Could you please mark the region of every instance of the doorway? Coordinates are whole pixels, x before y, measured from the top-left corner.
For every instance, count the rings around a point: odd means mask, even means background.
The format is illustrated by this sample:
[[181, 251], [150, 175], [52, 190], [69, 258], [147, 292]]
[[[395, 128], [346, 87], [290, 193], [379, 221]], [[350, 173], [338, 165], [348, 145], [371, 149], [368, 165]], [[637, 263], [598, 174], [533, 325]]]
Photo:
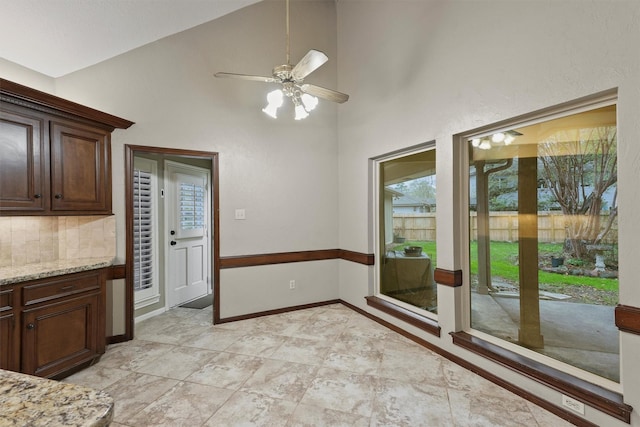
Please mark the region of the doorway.
[[[219, 244], [218, 189], [218, 153], [167, 148], [125, 145], [126, 272], [126, 306], [125, 339], [132, 339], [134, 319], [154, 315], [198, 298], [213, 294], [213, 323], [219, 323]], [[153, 201], [157, 206], [155, 217], [145, 219], [155, 225], [152, 240], [157, 247], [158, 255], [156, 265], [158, 281], [158, 298], [145, 300], [141, 305], [136, 277], [140, 277], [139, 265], [140, 237], [136, 234], [140, 229], [139, 203], [140, 191], [136, 186], [140, 180], [140, 158], [156, 164], [159, 171], [156, 181], [158, 187], [148, 193], [145, 202]]]
[[210, 211], [208, 205], [210, 182], [210, 170], [171, 160], [164, 160], [164, 189], [165, 235], [169, 240], [169, 245], [165, 245], [165, 307], [170, 308], [204, 297], [212, 292], [210, 281], [211, 262], [208, 256], [210, 249], [209, 231], [210, 227]]

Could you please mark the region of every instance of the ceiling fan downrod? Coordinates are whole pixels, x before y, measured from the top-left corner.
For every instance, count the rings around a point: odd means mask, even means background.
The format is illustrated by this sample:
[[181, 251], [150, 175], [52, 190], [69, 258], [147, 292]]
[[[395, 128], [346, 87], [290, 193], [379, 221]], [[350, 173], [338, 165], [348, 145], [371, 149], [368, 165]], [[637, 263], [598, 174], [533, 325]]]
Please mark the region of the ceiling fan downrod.
[[286, 64], [290, 66], [290, 17], [289, 0], [286, 0]]

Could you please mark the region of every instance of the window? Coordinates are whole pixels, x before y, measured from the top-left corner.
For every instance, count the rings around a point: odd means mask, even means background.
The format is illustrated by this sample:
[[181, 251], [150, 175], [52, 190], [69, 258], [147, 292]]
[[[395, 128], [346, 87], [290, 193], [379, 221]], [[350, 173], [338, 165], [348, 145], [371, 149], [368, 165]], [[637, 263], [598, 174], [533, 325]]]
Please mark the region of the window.
[[552, 365], [576, 367], [567, 368], [588, 380], [615, 388], [619, 378], [619, 354], [618, 331], [614, 324], [614, 308], [618, 301], [617, 166], [617, 132], [615, 99], [608, 99], [543, 118], [538, 118], [466, 137], [469, 149], [469, 194], [470, 324], [472, 331], [494, 342]]
[[141, 158], [134, 158], [134, 165], [133, 194], [134, 208], [133, 230], [134, 260], [133, 258], [135, 308], [141, 308], [159, 301], [159, 288], [157, 270], [157, 249], [155, 240], [156, 232], [156, 204], [155, 195], [157, 178], [156, 173], [157, 166], [155, 161]]
[[433, 276], [436, 260], [436, 220], [435, 216], [436, 204], [436, 181], [435, 168], [436, 152], [433, 148], [426, 151], [396, 157], [379, 162], [379, 208], [380, 212], [379, 231], [379, 266], [379, 293], [414, 310], [419, 309], [435, 314], [437, 310], [437, 297], [436, 286]]
[[178, 198], [177, 202], [178, 206], [179, 226], [176, 237], [179, 238], [203, 237], [206, 229], [206, 186], [203, 184], [202, 179], [194, 176], [175, 172], [175, 176], [178, 187]]

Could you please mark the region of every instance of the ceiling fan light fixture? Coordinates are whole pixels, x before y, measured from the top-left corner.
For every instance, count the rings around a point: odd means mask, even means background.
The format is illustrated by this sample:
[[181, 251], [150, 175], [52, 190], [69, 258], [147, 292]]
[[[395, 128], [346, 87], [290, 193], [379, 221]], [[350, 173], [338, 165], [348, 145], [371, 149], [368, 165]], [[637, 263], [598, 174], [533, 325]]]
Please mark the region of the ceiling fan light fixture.
[[300, 120], [304, 119], [309, 116], [308, 112], [304, 109], [306, 108], [301, 104], [297, 104], [295, 107], [295, 120]]
[[284, 96], [291, 98], [295, 108], [295, 119], [300, 120], [306, 118], [319, 102], [318, 97], [332, 102], [343, 103], [349, 99], [349, 95], [334, 90], [302, 82], [305, 78], [328, 61], [327, 54], [314, 49], [309, 50], [305, 56], [293, 66], [290, 61], [289, 10], [289, 0], [285, 0], [286, 8], [285, 22], [286, 36], [285, 52], [286, 56], [286, 63], [273, 68], [271, 77], [223, 72], [218, 72], [213, 75], [218, 78], [231, 78], [268, 83], [278, 83], [282, 85], [282, 90], [270, 92], [267, 97], [269, 104], [261, 111], [276, 119], [277, 109], [282, 105]]
[[487, 139], [485, 139], [481, 141], [478, 147], [478, 148], [483, 150], [487, 150], [491, 148], [491, 142]]
[[309, 112], [315, 109], [319, 102], [317, 97], [305, 93], [301, 95], [301, 100], [303, 104], [306, 111]]
[[498, 132], [492, 135], [492, 141], [496, 143], [503, 142], [506, 136], [505, 134], [501, 132]]
[[263, 112], [273, 118], [277, 118], [277, 109], [282, 106], [283, 102], [283, 92], [279, 89], [268, 93], [267, 96], [268, 105], [262, 109]]

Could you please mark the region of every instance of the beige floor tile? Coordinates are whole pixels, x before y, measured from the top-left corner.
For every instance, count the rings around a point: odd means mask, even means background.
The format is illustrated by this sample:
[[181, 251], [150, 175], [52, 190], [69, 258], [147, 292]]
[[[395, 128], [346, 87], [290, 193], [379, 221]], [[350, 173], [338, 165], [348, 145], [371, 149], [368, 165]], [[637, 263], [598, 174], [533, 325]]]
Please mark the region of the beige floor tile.
[[323, 363], [323, 367], [341, 370], [364, 375], [377, 375], [380, 367], [383, 355], [382, 351], [378, 350], [371, 350], [359, 348], [354, 348], [351, 350], [333, 351], [329, 351]]
[[132, 418], [128, 423], [138, 427], [163, 425], [170, 426], [201, 426], [224, 404], [233, 392], [229, 390], [194, 383], [182, 382], [175, 386]]
[[236, 341], [226, 349], [227, 352], [264, 357], [270, 357], [287, 339], [286, 337], [267, 333], [252, 332], [251, 334], [245, 335]]
[[447, 390], [443, 385], [439, 387], [425, 384], [410, 384], [390, 379], [381, 379], [377, 382], [376, 391], [376, 397], [371, 418], [371, 426], [404, 426], [408, 427], [419, 426], [450, 426], [454, 425], [449, 405]]
[[182, 380], [186, 378], [203, 367], [209, 361], [220, 353], [207, 350], [184, 347], [178, 347], [171, 351], [163, 354], [146, 364], [139, 367], [136, 371], [142, 373], [168, 378]]
[[130, 373], [130, 375], [118, 381], [104, 390], [113, 397], [115, 403], [114, 412], [114, 420], [126, 424], [139, 412], [155, 400], [159, 398], [178, 383], [178, 381], [170, 379], [136, 373]]
[[538, 425], [532, 414], [529, 410], [524, 400], [515, 395], [504, 397], [499, 397], [481, 393], [479, 389], [470, 392], [458, 391], [450, 389], [448, 393], [451, 410], [456, 426], [493, 427], [493, 426], [510, 427], [528, 427]]
[[302, 338], [290, 337], [270, 356], [270, 358], [312, 365], [321, 365], [332, 346], [332, 342], [320, 340], [315, 340]]
[[175, 345], [178, 345], [190, 340], [199, 335], [207, 331], [211, 325], [195, 325], [185, 321], [177, 320], [181, 317], [179, 317], [173, 322], [171, 322], [163, 328], [147, 330], [136, 331], [136, 338], [138, 339]]
[[257, 357], [239, 354], [222, 352], [215, 356], [206, 364], [201, 368], [186, 378], [186, 381], [219, 387], [232, 390], [236, 390], [240, 388], [248, 378], [252, 376], [263, 364], [264, 360]]
[[332, 305], [212, 326], [212, 306], [201, 310], [178, 308], [136, 324], [135, 340], [110, 346], [98, 364], [70, 377], [66, 381], [104, 389], [115, 398], [114, 426], [141, 427], [155, 425], [200, 427], [204, 426], [412, 426], [569, 426], [566, 422], [552, 414], [340, 304]]
[[231, 345], [244, 336], [244, 333], [240, 331], [232, 330], [211, 326], [204, 332], [199, 335], [187, 340], [183, 341], [182, 346], [199, 348], [218, 351], [222, 351], [227, 349]]
[[540, 426], [567, 427], [573, 426], [572, 424], [562, 419], [548, 411], [532, 403], [527, 401], [526, 403], [529, 409]]
[[287, 427], [315, 427], [320, 426], [343, 427], [370, 427], [370, 418], [353, 414], [303, 404], [299, 404], [287, 423]]
[[298, 402], [301, 398], [314, 379], [318, 368], [314, 366], [277, 360], [265, 360], [264, 364], [246, 381], [240, 390], [244, 392], [251, 392], [268, 396], [277, 399], [286, 400], [294, 402]]
[[104, 367], [100, 364], [97, 364], [76, 373], [75, 374], [64, 379], [63, 381], [97, 389], [102, 390], [113, 384], [119, 380], [131, 374], [130, 371], [113, 368]]
[[318, 371], [317, 376], [309, 388], [305, 393], [300, 403], [368, 417], [371, 415], [373, 400], [375, 393], [375, 386], [376, 380], [373, 376], [363, 375], [332, 369], [323, 368]]
[[377, 375], [385, 378], [394, 379], [408, 383], [424, 383], [434, 385], [445, 385], [446, 381], [442, 367], [443, 359], [434, 353], [426, 349], [420, 351], [419, 349], [398, 347], [385, 350], [378, 370]]
[[100, 366], [105, 367], [116, 368], [126, 370], [134, 370], [148, 363], [158, 357], [176, 348], [175, 346], [162, 343], [138, 340], [137, 339], [122, 344], [106, 352], [102, 357], [100, 362]]
[[206, 427], [236, 427], [240, 426], [247, 427], [254, 426], [258, 427], [267, 426], [272, 427], [285, 426], [288, 419], [295, 409], [296, 405], [295, 403], [283, 400], [275, 399], [271, 397], [254, 393], [236, 392], [205, 424]]

